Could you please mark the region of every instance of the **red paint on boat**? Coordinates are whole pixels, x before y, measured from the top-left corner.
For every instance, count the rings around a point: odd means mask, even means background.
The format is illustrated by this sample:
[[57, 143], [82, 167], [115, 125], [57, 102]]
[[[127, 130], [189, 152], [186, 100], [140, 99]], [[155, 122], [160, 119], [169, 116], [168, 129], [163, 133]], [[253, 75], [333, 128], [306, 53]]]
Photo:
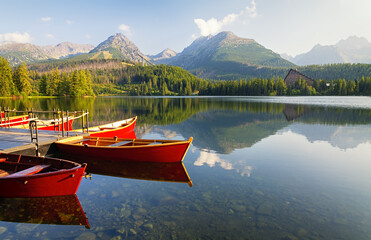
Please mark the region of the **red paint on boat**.
[[[151, 162], [181, 162], [183, 159], [193, 139], [185, 140], [162, 140], [167, 143], [154, 145], [147, 144], [149, 145], [119, 146], [115, 147], [111, 146], [96, 146], [97, 144], [88, 140], [82, 141], [89, 138], [76, 137], [71, 139], [70, 143], [68, 139], [57, 141], [56, 144], [63, 155], [72, 160], [74, 156], [82, 156], [88, 158], [92, 157], [104, 159], [112, 161], [128, 161]], [[112, 139], [106, 138], [98, 138], [99, 141], [112, 141]], [[118, 139], [118, 141], [122, 141], [126, 140], [131, 141], [135, 141], [135, 139]], [[145, 141], [149, 141], [144, 139], [139, 139], [135, 142]], [[79, 139], [82, 140], [77, 144], [75, 139]], [[148, 140], [150, 141], [161, 142], [161, 140]]]
[[10, 127], [19, 125], [26, 124], [28, 125], [28, 121], [29, 117], [28, 115], [17, 116], [11, 117], [9, 118], [9, 122], [7, 118], [4, 118], [4, 114], [2, 111], [2, 125], [1, 123], [0, 127], [6, 127], [10, 126]]
[[53, 171], [41, 172], [29, 175], [14, 175], [10, 174], [0, 178], [0, 197], [35, 197], [58, 196], [75, 194], [82, 178], [85, 172], [86, 164], [82, 165], [65, 160], [52, 158], [37, 157], [0, 153], [0, 158], [6, 158], [7, 160], [3, 162], [0, 162], [0, 169], [15, 167], [15, 174], [19, 171], [22, 165], [27, 164], [30, 168], [32, 165], [49, 164], [53, 167]]
[[[38, 126], [39, 131], [40, 130], [57, 131], [62, 131], [62, 122], [59, 122], [59, 125], [57, 122], [54, 126], [54, 123], [50, 123], [50, 125], [46, 126]], [[67, 127], [68, 125], [68, 130], [72, 130], [73, 118], [69, 119], [68, 120], [68, 124], [67, 121], [63, 123], [63, 127], [65, 131], [67, 131]]]
[[[138, 117], [133, 117], [135, 118], [132, 118], [120, 121], [102, 125], [95, 127], [89, 128], [89, 132], [90, 136], [95, 137], [105, 137], [132, 138], [136, 138], [136, 136], [134, 130], [136, 124], [137, 118]], [[80, 130], [76, 130], [77, 133]]]

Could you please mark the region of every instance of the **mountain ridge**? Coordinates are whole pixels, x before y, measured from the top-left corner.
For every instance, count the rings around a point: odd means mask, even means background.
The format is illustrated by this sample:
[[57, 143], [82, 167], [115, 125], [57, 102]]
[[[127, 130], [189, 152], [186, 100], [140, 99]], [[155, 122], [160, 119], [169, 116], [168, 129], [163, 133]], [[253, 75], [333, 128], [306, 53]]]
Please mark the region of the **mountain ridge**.
[[198, 38], [194, 41], [180, 53], [173, 57], [154, 62], [157, 64], [165, 64], [179, 66], [194, 73], [199, 77], [214, 78], [217, 70], [221, 74], [235, 74], [234, 69], [245, 69], [250, 68], [254, 69], [262, 67], [294, 67], [294, 64], [282, 58], [276, 53], [271, 50], [266, 48], [258, 43], [254, 39], [242, 38], [237, 36], [231, 32], [221, 32], [216, 35], [212, 36], [211, 35]]
[[121, 33], [117, 33], [112, 35], [102, 42], [95, 48], [88, 53], [97, 53], [95, 54], [107, 52], [112, 55], [111, 58], [116, 58], [124, 60], [128, 60], [134, 62], [145, 62], [151, 64], [150, 58], [149, 58], [140, 51], [138, 47], [125, 36]]
[[76, 44], [69, 42], [61, 42], [60, 44], [54, 45], [40, 46], [41, 49], [49, 56], [53, 58], [58, 59], [69, 57], [75, 55], [86, 53], [90, 52], [94, 47], [93, 45], [89, 44]]
[[371, 64], [371, 43], [364, 37], [351, 36], [346, 39], [343, 39], [333, 45], [323, 45], [317, 44], [309, 51], [305, 53], [299, 54], [297, 56], [293, 57], [286, 54], [281, 54], [281, 56], [290, 61], [300, 66], [311, 65], [322, 65], [326, 64], [347, 63], [356, 63]]

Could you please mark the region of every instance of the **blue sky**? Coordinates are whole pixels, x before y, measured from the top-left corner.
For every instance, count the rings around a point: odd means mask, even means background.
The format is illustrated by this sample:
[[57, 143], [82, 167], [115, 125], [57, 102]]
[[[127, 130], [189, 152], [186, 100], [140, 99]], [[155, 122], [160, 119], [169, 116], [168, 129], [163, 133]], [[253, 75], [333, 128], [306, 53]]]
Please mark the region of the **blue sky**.
[[0, 0], [0, 41], [7, 41], [28, 42], [39, 45], [54, 45], [64, 41], [75, 43], [87, 43], [97, 45], [114, 33], [121, 32], [134, 42], [144, 54], [156, 54], [167, 47], [180, 52], [198, 37], [223, 31], [231, 31], [240, 37], [251, 38], [268, 48], [278, 53], [287, 53], [294, 56], [308, 51], [316, 44], [330, 45], [354, 35], [365, 37], [371, 42], [371, 1], [367, 0], [230, 0], [160, 0], [156, 1], [146, 0], [108, 0], [104, 1], [90, 0], [39, 1], [27, 0]]

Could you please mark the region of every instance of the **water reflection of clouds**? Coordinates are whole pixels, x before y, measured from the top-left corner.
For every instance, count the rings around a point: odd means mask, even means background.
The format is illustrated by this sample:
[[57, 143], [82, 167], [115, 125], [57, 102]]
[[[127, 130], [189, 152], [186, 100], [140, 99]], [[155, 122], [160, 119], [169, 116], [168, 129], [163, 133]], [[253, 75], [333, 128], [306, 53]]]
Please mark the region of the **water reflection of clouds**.
[[194, 163], [195, 166], [202, 166], [206, 164], [207, 165], [211, 167], [218, 165], [224, 169], [227, 170], [234, 170], [242, 176], [246, 176], [250, 177], [253, 167], [251, 166], [244, 166], [240, 161], [241, 165], [240, 167], [239, 164], [234, 165], [230, 162], [226, 160], [221, 158], [218, 154], [205, 150], [201, 150], [200, 152], [200, 156], [198, 158]]
[[280, 132], [284, 132], [288, 129], [298, 134], [305, 136], [310, 142], [323, 141], [330, 143], [332, 146], [337, 147], [343, 149], [352, 149], [358, 146], [363, 143], [371, 143], [371, 125], [344, 126], [340, 126], [336, 125], [331, 126], [319, 124], [311, 124], [295, 123], [284, 129]]

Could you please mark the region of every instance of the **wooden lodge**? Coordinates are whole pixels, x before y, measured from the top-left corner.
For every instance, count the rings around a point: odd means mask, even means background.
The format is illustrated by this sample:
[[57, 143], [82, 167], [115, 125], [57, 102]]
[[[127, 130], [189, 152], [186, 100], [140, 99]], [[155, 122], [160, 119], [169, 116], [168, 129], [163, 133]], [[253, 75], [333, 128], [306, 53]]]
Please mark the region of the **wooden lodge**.
[[301, 73], [296, 70], [292, 69], [290, 69], [284, 80], [287, 86], [291, 86], [295, 84], [299, 79], [305, 80], [306, 81], [308, 85], [312, 85], [314, 80], [311, 78]]

